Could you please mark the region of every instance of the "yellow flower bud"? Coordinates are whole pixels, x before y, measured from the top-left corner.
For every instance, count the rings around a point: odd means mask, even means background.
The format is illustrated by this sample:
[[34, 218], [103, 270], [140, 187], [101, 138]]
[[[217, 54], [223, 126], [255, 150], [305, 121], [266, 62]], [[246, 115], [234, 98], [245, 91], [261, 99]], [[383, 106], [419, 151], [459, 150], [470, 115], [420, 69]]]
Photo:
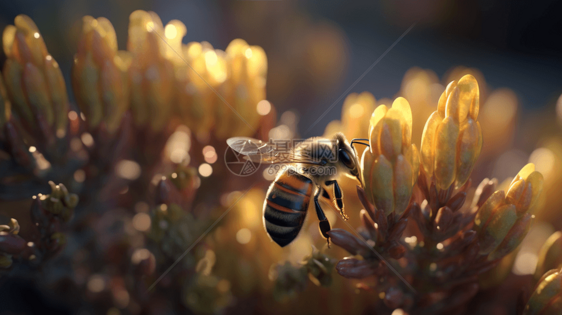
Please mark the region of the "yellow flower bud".
[[257, 46], [249, 46], [243, 39], [235, 39], [228, 46], [226, 50], [226, 54], [228, 74], [228, 78], [220, 87], [219, 92], [230, 105], [236, 113], [232, 113], [232, 109], [224, 108], [226, 104], [218, 104], [216, 108], [221, 110], [222, 114], [217, 115], [217, 128], [216, 133], [219, 138], [225, 138], [230, 135], [250, 135], [254, 133], [259, 121], [259, 115], [256, 109], [258, 102], [266, 98], [265, 88], [267, 69], [267, 58], [265, 53], [261, 47]]
[[137, 10], [130, 15], [128, 46], [128, 51], [132, 53], [132, 61], [129, 71], [131, 107], [135, 123], [138, 127], [148, 126], [154, 131], [161, 131], [169, 121], [172, 111], [172, 106], [174, 102], [174, 91], [175, 83], [173, 62], [166, 58], [167, 45], [164, 40], [165, 32], [161, 20], [155, 13]]
[[353, 92], [345, 98], [342, 110], [342, 117], [341, 121], [342, 125], [342, 132], [349, 138], [367, 138], [369, 129], [369, 120], [368, 113], [372, 113], [375, 108], [376, 101], [373, 95], [368, 92], [363, 92], [359, 94]]
[[543, 181], [543, 177], [541, 173], [536, 171], [534, 164], [530, 163], [525, 166], [522, 169], [514, 178], [506, 194], [506, 201], [513, 204], [517, 207], [518, 214], [523, 214], [533, 209], [537, 202], [542, 191]]
[[33, 134], [42, 136], [48, 142], [54, 140], [54, 136], [61, 138], [65, 135], [68, 120], [67, 116], [68, 108], [68, 102], [65, 83], [57, 62], [49, 55], [42, 37], [36, 25], [28, 16], [20, 15], [15, 18], [15, 25], [7, 26], [3, 34], [3, 48], [8, 59], [4, 66], [4, 78], [6, 86], [6, 91], [13, 109], [21, 118], [25, 128]]
[[487, 260], [492, 260], [499, 259], [515, 249], [521, 242], [526, 235], [529, 229], [534, 216], [530, 210], [534, 205], [539, 197], [542, 187], [542, 175], [534, 170], [535, 166], [531, 163], [522, 168], [522, 169], [513, 180], [507, 192], [500, 190], [493, 193], [482, 205], [478, 210], [474, 220], [474, 227], [479, 236], [480, 254], [485, 255], [489, 255]]
[[456, 173], [456, 144], [459, 132], [459, 127], [453, 118], [449, 116], [442, 121], [437, 128], [436, 133], [434, 172], [437, 187], [445, 191], [454, 182]]
[[526, 214], [518, 220], [512, 227], [504, 238], [502, 242], [498, 245], [494, 251], [489, 254], [487, 260], [492, 261], [501, 258], [512, 252], [514, 250], [519, 246], [527, 234], [531, 226], [534, 217], [530, 214]]
[[179, 87], [178, 90], [178, 109], [186, 125], [196, 132], [208, 132], [214, 121], [213, 112], [220, 110], [222, 106], [229, 110], [225, 104], [219, 104], [221, 101], [214, 91], [221, 92], [217, 90], [221, 84], [227, 79], [227, 66], [224, 51], [216, 50], [208, 43], [192, 42], [184, 46], [183, 51], [184, 60], [188, 64], [177, 65], [178, 70], [176, 75]]
[[207, 132], [214, 125], [216, 138], [226, 138], [235, 135], [251, 135], [256, 131], [260, 118], [257, 109], [257, 104], [265, 98], [265, 81], [267, 69], [267, 58], [262, 48], [257, 46], [249, 46], [244, 40], [236, 39], [231, 42], [225, 51], [215, 49], [207, 42], [198, 43], [193, 41], [183, 47], [183, 55], [186, 66], [177, 65], [176, 75], [179, 87], [178, 104], [179, 111], [187, 125], [197, 132]]
[[493, 193], [483, 204], [478, 211], [474, 221], [475, 227], [477, 231], [484, 227], [484, 226], [488, 221], [497, 208], [498, 208], [504, 204], [505, 196], [505, 192], [502, 190]]
[[80, 36], [78, 51], [75, 56], [72, 72], [72, 82], [77, 104], [85, 116], [88, 127], [92, 129], [97, 127], [103, 121], [106, 125], [109, 132], [115, 132], [120, 124], [123, 113], [127, 110], [129, 99], [128, 83], [126, 74], [129, 66], [125, 52], [118, 52], [116, 35], [111, 23], [103, 17], [96, 19], [86, 15], [83, 19], [82, 32]]
[[399, 217], [407, 207], [410, 201], [412, 193], [412, 177], [413, 179], [412, 171], [412, 167], [409, 161], [403, 155], [399, 155], [396, 160], [394, 167], [394, 194], [395, 208]]
[[554, 269], [544, 274], [529, 299], [523, 311], [523, 315], [548, 314], [559, 314], [562, 303], [562, 271], [558, 269]]
[[369, 135], [370, 149], [364, 151], [361, 159], [362, 178], [367, 196], [374, 205], [388, 215], [395, 212], [399, 218], [409, 205], [413, 188], [416, 181], [419, 167], [419, 155], [416, 146], [411, 144], [412, 116], [409, 104], [406, 99], [399, 97], [393, 103], [391, 108], [381, 105], [375, 109], [370, 120]]
[[448, 189], [451, 185], [462, 186], [469, 178], [476, 160], [480, 153], [482, 145], [482, 131], [477, 120], [479, 109], [479, 93], [478, 84], [473, 76], [465, 75], [458, 82], [454, 81], [449, 84], [439, 99], [437, 110], [430, 116], [423, 131], [421, 149], [421, 162], [427, 175], [434, 178], [437, 188], [444, 190]]
[[539, 254], [538, 261], [535, 273], [535, 279], [539, 279], [546, 271], [553, 269], [559, 269], [562, 265], [562, 232], [557, 231], [550, 236], [542, 247]]
[[492, 215], [485, 227], [481, 230], [479, 234], [480, 254], [486, 255], [493, 251], [504, 239], [517, 220], [517, 215], [514, 205], [507, 204], [499, 207]]
[[380, 155], [376, 158], [366, 149], [362, 157], [362, 165], [363, 175], [362, 180], [366, 188], [367, 195], [372, 203], [379, 209], [383, 210], [387, 216], [394, 211], [393, 177], [394, 177], [391, 163], [386, 159], [384, 155]]

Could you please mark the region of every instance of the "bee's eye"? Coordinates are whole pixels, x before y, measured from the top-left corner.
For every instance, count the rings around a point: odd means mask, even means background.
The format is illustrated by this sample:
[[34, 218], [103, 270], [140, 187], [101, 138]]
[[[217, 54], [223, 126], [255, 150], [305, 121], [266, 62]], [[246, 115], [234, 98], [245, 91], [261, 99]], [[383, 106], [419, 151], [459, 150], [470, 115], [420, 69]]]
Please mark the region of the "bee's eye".
[[339, 151], [339, 158], [342, 163], [348, 168], [352, 169], [354, 168], [354, 164], [353, 160], [348, 153], [341, 149]]

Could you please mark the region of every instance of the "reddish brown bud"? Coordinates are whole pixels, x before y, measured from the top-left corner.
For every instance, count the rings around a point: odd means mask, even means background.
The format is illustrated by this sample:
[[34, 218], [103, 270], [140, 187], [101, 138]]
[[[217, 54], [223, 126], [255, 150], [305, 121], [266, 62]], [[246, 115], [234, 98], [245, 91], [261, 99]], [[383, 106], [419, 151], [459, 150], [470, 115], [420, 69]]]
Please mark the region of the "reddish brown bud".
[[11, 254], [17, 254], [21, 252], [26, 246], [26, 241], [18, 235], [11, 234], [4, 232], [0, 232], [0, 252]]
[[407, 217], [403, 219], [399, 220], [392, 228], [389, 235], [388, 240], [395, 240], [401, 237], [401, 236], [407, 225], [408, 221]]
[[443, 234], [449, 227], [450, 224], [453, 218], [453, 213], [450, 208], [446, 207], [441, 207], [443, 208], [440, 208], [436, 215], [434, 224], [433, 229], [433, 233], [437, 235]]
[[377, 242], [378, 234], [378, 229], [379, 228], [375, 227], [375, 224], [368, 215], [366, 210], [361, 210], [360, 215], [362, 222], [369, 234], [369, 238]]
[[375, 255], [371, 251], [372, 249], [367, 246], [364, 241], [360, 240], [349, 232], [345, 230], [336, 228], [337, 229], [333, 229], [327, 233], [330, 237], [331, 241], [336, 245], [343, 248], [351, 254], [356, 255], [362, 255], [363, 257]]
[[378, 263], [373, 265], [373, 262], [365, 260], [360, 260], [353, 258], [345, 258], [336, 264], [336, 269], [339, 274], [344, 277], [349, 278], [359, 279], [368, 277], [376, 274]]
[[483, 205], [486, 201], [494, 192], [496, 188], [497, 184], [497, 180], [495, 179], [489, 180], [491, 179], [485, 178], [479, 185], [476, 190], [473, 201], [473, 205], [471, 206], [477, 206], [479, 207]]
[[450, 199], [446, 205], [449, 208], [454, 212], [461, 208], [463, 206], [466, 199], [466, 192], [462, 192], [458, 193]]

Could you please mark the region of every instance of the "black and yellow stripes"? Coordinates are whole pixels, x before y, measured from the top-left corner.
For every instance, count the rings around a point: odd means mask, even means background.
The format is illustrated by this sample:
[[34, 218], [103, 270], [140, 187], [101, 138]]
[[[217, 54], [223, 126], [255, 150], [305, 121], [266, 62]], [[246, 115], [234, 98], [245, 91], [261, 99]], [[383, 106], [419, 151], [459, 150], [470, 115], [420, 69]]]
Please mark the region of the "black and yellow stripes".
[[270, 185], [264, 205], [264, 220], [266, 229], [272, 240], [282, 247], [285, 246], [294, 240], [298, 234], [304, 222], [314, 186], [312, 181], [308, 178], [302, 175], [293, 173], [290, 175], [284, 172], [277, 180]]

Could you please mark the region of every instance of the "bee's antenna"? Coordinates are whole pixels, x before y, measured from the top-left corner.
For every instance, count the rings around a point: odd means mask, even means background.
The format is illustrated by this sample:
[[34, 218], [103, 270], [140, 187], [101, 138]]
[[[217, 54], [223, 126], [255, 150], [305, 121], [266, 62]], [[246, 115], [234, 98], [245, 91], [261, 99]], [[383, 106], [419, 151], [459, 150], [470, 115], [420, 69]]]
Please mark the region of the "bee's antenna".
[[350, 146], [354, 147], [353, 146], [354, 142], [355, 143], [367, 146], [368, 147], [369, 147], [371, 146], [367, 143], [359, 142], [362, 141], [369, 141], [369, 139], [359, 138], [357, 138], [352, 140]]

